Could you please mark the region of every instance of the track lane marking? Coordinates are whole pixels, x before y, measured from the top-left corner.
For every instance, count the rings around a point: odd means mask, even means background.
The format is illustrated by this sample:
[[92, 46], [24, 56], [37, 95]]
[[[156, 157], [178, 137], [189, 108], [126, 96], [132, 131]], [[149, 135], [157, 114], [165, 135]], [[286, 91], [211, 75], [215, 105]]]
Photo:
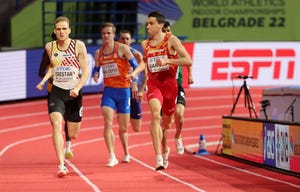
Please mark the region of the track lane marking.
[[[225, 164], [221, 162], [211, 159], [207, 158], [207, 157], [195, 154], [194, 153], [193, 149], [199, 145], [200, 144], [189, 144], [191, 145], [187, 145], [185, 149], [189, 152], [187, 153], [193, 154], [194, 157], [199, 158], [203, 160], [205, 160], [215, 164], [219, 165], [236, 170], [240, 172], [246, 173], [247, 174], [256, 176], [262, 178], [272, 181], [288, 185], [292, 187], [294, 187], [300, 189], [300, 185], [298, 185], [288, 182], [277, 179], [259, 174], [251, 171], [245, 170], [247, 169], [242, 169], [231, 165]], [[210, 146], [217, 145], [221, 142], [217, 141], [213, 141], [215, 142], [206, 142], [206, 146]]]
[[[203, 159], [212, 163], [220, 165], [236, 170], [252, 175], [276, 182], [288, 185], [300, 189], [300, 186], [292, 183], [283, 181], [273, 178], [269, 177], [249, 171], [234, 166], [228, 165], [202, 156], [196, 155], [192, 155], [195, 157]], [[39, 140], [47, 138], [52, 136], [49, 133], [48, 135], [44, 135], [36, 137], [26, 139], [15, 142], [10, 144], [4, 148], [5, 149], [0, 151], [0, 157], [10, 148], [15, 146], [21, 144], [28, 142]], [[101, 138], [85, 140], [85, 141], [76, 142], [73, 146], [73, 149], [74, 147], [82, 145], [105, 140], [102, 136]], [[81, 177], [81, 175], [83, 175], [80, 171], [76, 166], [72, 164], [72, 168], [84, 181], [88, 180], [89, 182], [87, 183], [93, 190], [96, 185], [85, 177], [85, 178]], [[148, 142], [146, 143], [130, 145], [128, 149], [152, 144], [152, 142]], [[146, 167], [154, 170], [154, 168], [134, 157], [133, 157], [136, 162]], [[176, 178], [177, 177], [171, 178], [174, 176], [169, 175], [164, 172], [160, 171], [157, 172], [159, 172], [163, 175], [167, 176], [172, 179]], [[139, 132], [138, 135], [140, 135], [149, 134], [147, 130], [143, 132]], [[195, 190], [200, 190], [198, 191], [205, 192], [201, 189], [195, 188]], [[191, 144], [193, 145], [188, 145], [193, 147], [197, 144]], [[189, 185], [188, 186], [193, 188], [193, 184]], [[183, 181], [182, 180], [182, 184], [188, 184]], [[69, 161], [65, 161], [69, 164], [70, 166]], [[86, 131], [93, 130], [94, 129], [90, 129]], [[217, 141], [213, 143], [214, 144], [218, 143], [217, 142]], [[74, 166], [77, 169], [73, 169]], [[134, 134], [133, 132], [132, 134], [128, 134], [130, 135]], [[185, 140], [187, 139], [189, 138], [185, 138]], [[171, 139], [169, 140], [173, 140], [175, 139]], [[101, 191], [100, 188], [99, 191]], [[174, 129], [173, 132], [175, 131]], [[118, 137], [117, 135], [116, 138]]]

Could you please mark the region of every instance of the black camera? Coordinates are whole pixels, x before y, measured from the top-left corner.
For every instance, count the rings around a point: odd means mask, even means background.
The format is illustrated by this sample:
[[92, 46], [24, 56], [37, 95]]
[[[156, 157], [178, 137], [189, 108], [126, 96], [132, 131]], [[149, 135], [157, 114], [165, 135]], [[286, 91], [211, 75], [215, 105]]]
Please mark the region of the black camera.
[[262, 106], [262, 108], [267, 108], [265, 107], [270, 106], [270, 104], [269, 100], [264, 100], [260, 101], [260, 102]]

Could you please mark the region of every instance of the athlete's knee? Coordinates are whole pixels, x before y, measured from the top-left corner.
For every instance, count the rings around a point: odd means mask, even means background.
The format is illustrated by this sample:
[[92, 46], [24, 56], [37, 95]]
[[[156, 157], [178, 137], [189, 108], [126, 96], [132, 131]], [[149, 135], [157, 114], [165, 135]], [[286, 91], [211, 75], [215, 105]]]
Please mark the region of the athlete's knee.
[[134, 126], [133, 129], [135, 132], [140, 132], [141, 130], [141, 126], [139, 124], [138, 126]]
[[152, 115], [152, 121], [160, 121], [161, 120], [161, 116], [160, 112], [153, 112]]
[[130, 122], [124, 121], [119, 121], [119, 132], [126, 133], [128, 130], [128, 123]]
[[119, 134], [122, 134], [127, 133], [127, 129], [123, 128], [120, 128], [119, 130]]
[[53, 128], [54, 131], [61, 131], [62, 127], [62, 121], [59, 119], [55, 118], [51, 118], [51, 124]]
[[53, 127], [52, 130], [53, 135], [57, 135], [62, 134], [62, 128], [58, 125], [56, 125], [52, 124]]
[[70, 139], [73, 140], [73, 139], [77, 139], [78, 135], [78, 134], [74, 135], [69, 135]]
[[113, 132], [112, 126], [110, 126], [104, 125], [103, 132], [104, 134], [107, 133]]
[[184, 115], [178, 114], [175, 113], [174, 116], [175, 122], [183, 122], [184, 120]]
[[135, 132], [140, 132], [141, 130], [141, 126], [139, 125], [136, 125], [132, 126], [132, 127]]
[[130, 121], [132, 128], [135, 132], [139, 132], [141, 129], [141, 119], [137, 119], [131, 118]]
[[70, 128], [68, 130], [68, 135], [72, 140], [77, 138], [79, 133], [79, 128], [75, 127], [77, 128], [72, 128], [74, 129]]
[[161, 123], [162, 128], [165, 129], [169, 129], [172, 125], [174, 122], [174, 115], [169, 116], [165, 115], [163, 115]]
[[58, 121], [51, 121], [52, 126], [52, 130], [54, 134], [61, 133], [62, 133], [62, 126], [60, 122]]
[[69, 122], [68, 120], [68, 134], [71, 139], [76, 139], [78, 137], [81, 125], [81, 122]]

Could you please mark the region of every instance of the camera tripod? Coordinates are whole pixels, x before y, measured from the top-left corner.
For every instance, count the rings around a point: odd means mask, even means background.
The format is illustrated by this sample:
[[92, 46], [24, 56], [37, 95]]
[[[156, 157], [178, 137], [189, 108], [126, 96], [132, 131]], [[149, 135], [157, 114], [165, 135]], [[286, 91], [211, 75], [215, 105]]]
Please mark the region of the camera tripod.
[[292, 118], [292, 122], [294, 122], [294, 104], [296, 101], [296, 100], [295, 98], [287, 109], [286, 108], [285, 114], [287, 114], [287, 113], [290, 109], [290, 113]]
[[237, 78], [242, 78], [243, 80], [244, 81], [242, 86], [241, 86], [235, 101], [233, 106], [231, 110], [231, 115], [233, 114], [236, 106], [238, 102], [240, 95], [244, 89], [244, 106], [247, 107], [248, 107], [249, 113], [250, 118], [252, 118], [252, 111], [254, 114], [256, 119], [257, 117], [257, 113], [256, 113], [254, 104], [248, 87], [246, 81], [247, 78], [251, 78], [247, 76], [240, 76]]
[[[244, 103], [245, 107], [248, 106], [248, 107], [250, 118], [252, 118], [252, 111], [257, 119], [257, 113], [256, 113], [254, 104], [248, 87], [246, 81], [247, 78], [252, 78], [252, 76], [247, 76], [239, 75], [235, 78], [239, 78], [244, 80], [243, 85], [241, 86], [236, 99], [234, 103], [233, 107], [231, 111], [231, 115], [233, 114], [236, 106], [238, 102], [240, 95], [244, 89]], [[218, 154], [219, 149], [223, 139], [221, 135], [221, 137], [219, 141], [218, 145], [216, 149], [215, 154]]]
[[262, 109], [260, 110], [264, 113], [266, 120], [269, 120], [269, 118], [266, 110], [267, 106], [270, 106], [270, 104], [269, 100], [264, 100], [260, 101]]

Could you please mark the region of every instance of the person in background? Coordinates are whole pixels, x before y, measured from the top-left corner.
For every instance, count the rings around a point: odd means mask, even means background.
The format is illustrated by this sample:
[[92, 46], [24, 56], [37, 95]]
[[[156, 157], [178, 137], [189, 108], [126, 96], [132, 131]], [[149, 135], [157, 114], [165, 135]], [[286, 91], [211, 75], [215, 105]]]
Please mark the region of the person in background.
[[[142, 46], [144, 54], [144, 61], [147, 67], [147, 74], [148, 78], [147, 83], [147, 97], [152, 117], [151, 118], [151, 125], [150, 130], [154, 149], [156, 156], [156, 161], [155, 170], [162, 170], [168, 168], [168, 157], [170, 152], [170, 148], [163, 144], [163, 133], [166, 130], [170, 128], [174, 120], [175, 104], [178, 91], [176, 76], [178, 66], [181, 65], [189, 66], [193, 64], [190, 56], [178, 38], [170, 33], [163, 33], [162, 30], [165, 20], [164, 15], [159, 12], [154, 11], [154, 12], [149, 13], [146, 23], [146, 27], [149, 38], [142, 42]], [[166, 139], [164, 142], [167, 143], [167, 136]], [[181, 58], [177, 58], [179, 54]]]
[[[132, 81], [131, 84], [131, 89], [130, 110], [130, 122], [132, 127], [135, 132], [139, 132], [141, 130], [142, 118], [142, 109], [141, 104], [146, 84], [146, 79], [144, 73], [139, 73], [138, 80], [137, 82]], [[130, 30], [122, 29], [119, 33], [118, 40], [119, 42], [124, 44], [130, 47], [130, 50], [139, 64], [143, 61], [143, 57], [141, 53], [137, 50], [131, 47], [130, 46], [132, 42]], [[120, 131], [119, 134], [120, 139], [125, 152], [125, 154], [124, 158], [122, 162], [130, 162], [130, 156], [128, 150], [128, 133], [127, 133]], [[135, 91], [137, 91], [137, 97], [133, 96]], [[130, 72], [131, 73], [132, 71], [132, 66]]]
[[[50, 59], [49, 57], [46, 49], [44, 49], [43, 55], [41, 60], [38, 74], [41, 79], [45, 76], [46, 72], [48, 69], [50, 65]], [[73, 158], [73, 153], [71, 149], [71, 139], [68, 133], [68, 129], [66, 121], [65, 122], [64, 127], [66, 143], [65, 156], [67, 159]], [[47, 100], [49, 104], [49, 98], [52, 86], [53, 81], [53, 77], [51, 77], [48, 81], [47, 92], [48, 90], [48, 95]], [[55, 34], [53, 31], [51, 34], [52, 40], [56, 40], [57, 39]]]
[[[182, 66], [179, 66], [177, 72], [177, 77], [178, 93], [176, 101], [176, 108], [174, 116], [175, 118], [175, 125], [176, 129], [175, 138], [176, 149], [178, 154], [183, 154], [184, 152], [184, 145], [183, 145], [181, 133], [184, 122], [184, 115], [186, 104], [185, 95], [185, 91], [182, 85], [183, 78], [182, 71]], [[188, 66], [188, 84], [192, 84], [194, 83], [192, 73], [192, 66]], [[162, 31], [165, 33], [171, 33], [171, 27], [169, 22], [165, 21]], [[163, 141], [164, 139], [165, 141], [167, 135], [164, 135]], [[167, 134], [167, 130], [165, 133]]]
[[[129, 122], [130, 104], [130, 83], [128, 76], [130, 72], [130, 65], [134, 70], [137, 68], [138, 64], [128, 46], [114, 41], [116, 29], [113, 23], [107, 22], [101, 25], [100, 29], [103, 45], [94, 53], [95, 65], [92, 74], [94, 81], [97, 82], [99, 77], [100, 66], [102, 68], [104, 83], [104, 89], [101, 104], [101, 108], [104, 119], [104, 136], [109, 155], [109, 159], [106, 166], [113, 167], [119, 163], [114, 151], [114, 146], [115, 136], [112, 128], [115, 110], [117, 112], [119, 128], [119, 132], [123, 132], [121, 134], [127, 135]], [[137, 90], [133, 90], [133, 97], [137, 97]], [[124, 149], [128, 149], [128, 140], [125, 144]], [[129, 153], [125, 151], [125, 158]], [[138, 81], [135, 78], [134, 81]]]
[[64, 150], [64, 141], [62, 131], [62, 125], [64, 117], [67, 122], [69, 136], [73, 139], [77, 138], [80, 129], [82, 118], [82, 88], [89, 77], [89, 71], [86, 46], [82, 41], [69, 38], [71, 31], [69, 19], [63, 16], [59, 16], [55, 21], [54, 30], [57, 40], [49, 42], [44, 46], [50, 59], [50, 66], [46, 74], [41, 81], [36, 87], [37, 89], [42, 90], [46, 81], [53, 76], [53, 83], [49, 98], [48, 109], [50, 121], [53, 129], [52, 136], [54, 146], [59, 164], [59, 169], [57, 173], [58, 177], [62, 177], [68, 174], [68, 170], [64, 163], [65, 159]]

